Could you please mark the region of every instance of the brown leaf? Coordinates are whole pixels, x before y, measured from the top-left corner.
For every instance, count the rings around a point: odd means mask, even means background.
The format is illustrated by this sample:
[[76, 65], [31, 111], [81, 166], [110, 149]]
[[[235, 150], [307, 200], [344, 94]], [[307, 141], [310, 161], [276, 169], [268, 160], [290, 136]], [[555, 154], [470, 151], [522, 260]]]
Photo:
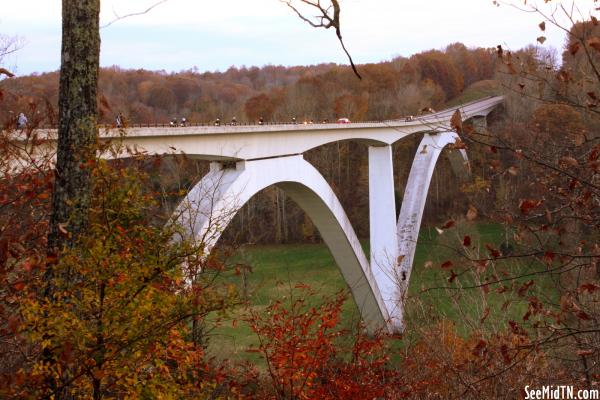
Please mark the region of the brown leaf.
[[560, 159], [560, 163], [568, 167], [576, 167], [579, 165], [578, 161], [574, 158], [569, 156], [565, 156]]
[[420, 154], [427, 154], [427, 145], [423, 145], [423, 147], [421, 151], [420, 150]]
[[514, 166], [510, 166], [507, 171], [510, 175], [515, 176], [519, 175], [518, 174], [518, 168]]
[[570, 54], [574, 56], [579, 50], [581, 46], [579, 42], [574, 42], [568, 46], [568, 50]]
[[548, 210], [547, 209], [545, 213], [547, 221], [550, 223], [552, 223], [553, 220], [551, 212]]
[[403, 261], [405, 257], [405, 255], [399, 255], [397, 258], [397, 265], [401, 265], [401, 264]]
[[466, 215], [467, 220], [472, 221], [477, 218], [478, 212], [476, 208], [472, 205], [470, 205]]
[[490, 309], [491, 308], [487, 307], [486, 308], [484, 311], [483, 315], [480, 320], [480, 323], [484, 323], [484, 322], [488, 317], [490, 313]]
[[497, 54], [499, 58], [502, 58], [503, 54], [503, 50], [501, 45], [497, 45]]
[[538, 25], [541, 31], [545, 31], [546, 28], [545, 21], [543, 21]]
[[577, 134], [573, 136], [573, 141], [576, 146], [581, 146], [586, 140], [586, 136], [583, 134]]
[[0, 68], [0, 75], [5, 75], [10, 78], [15, 76], [15, 75], [6, 69], [1, 67]]
[[595, 50], [600, 52], [600, 38], [599, 38], [595, 36], [589, 39], [588, 38], [587, 44]]
[[542, 44], [546, 41], [546, 37], [544, 36], [539, 36], [537, 39], [537, 41], [541, 44]]
[[68, 234], [68, 230], [66, 228], [68, 224], [69, 223], [59, 223], [58, 225], [58, 229], [62, 234], [66, 235]]
[[462, 116], [460, 112], [461, 111], [457, 109], [453, 114], [451, 118], [450, 123], [451, 127], [458, 133], [462, 133], [463, 129]]

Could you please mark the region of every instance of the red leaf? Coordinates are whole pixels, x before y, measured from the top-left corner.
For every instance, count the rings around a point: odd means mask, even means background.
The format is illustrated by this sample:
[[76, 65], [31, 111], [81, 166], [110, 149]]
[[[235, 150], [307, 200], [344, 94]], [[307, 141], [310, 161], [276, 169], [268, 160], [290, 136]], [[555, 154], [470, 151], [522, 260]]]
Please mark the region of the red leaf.
[[484, 352], [487, 345], [487, 343], [485, 340], [481, 339], [474, 348], [472, 352], [473, 355], [478, 357], [479, 356]]
[[553, 262], [555, 255], [552, 251], [548, 250], [547, 250], [542, 258], [545, 263], [549, 265]]
[[501, 253], [490, 244], [488, 242], [485, 246], [492, 256], [492, 257], [497, 258], [501, 256]]
[[489, 284], [487, 283], [483, 285], [482, 286], [482, 290], [486, 295], [488, 294], [490, 290], [489, 288]]
[[454, 265], [452, 261], [448, 260], [441, 264], [441, 268], [444, 269], [446, 269], [452, 267]]
[[592, 319], [591, 318], [588, 314], [583, 311], [578, 311], [577, 314], [576, 314], [579, 319], [588, 321]]
[[455, 226], [455, 220], [451, 219], [447, 221], [442, 228], [443, 229], [448, 229], [454, 226]]
[[458, 275], [452, 270], [451, 269], [451, 274], [449, 278], [448, 277], [448, 282], [451, 283], [453, 282]]
[[463, 240], [463, 245], [464, 247], [468, 247], [471, 246], [471, 240], [470, 236], [465, 236]]
[[580, 356], [588, 356], [594, 354], [595, 351], [592, 349], [587, 349], [585, 350], [581, 349], [577, 351], [577, 355]]
[[519, 296], [524, 296], [527, 291], [530, 287], [534, 285], [534, 281], [533, 280], [529, 280], [531, 281], [526, 282], [519, 288], [517, 293], [518, 293]]
[[582, 284], [578, 289], [579, 292], [581, 293], [585, 292], [592, 293], [599, 289], [600, 289], [600, 286], [597, 285], [592, 283], [584, 283], [586, 284]]
[[501, 353], [503, 357], [505, 364], [510, 364], [511, 360], [511, 357], [510, 357], [507, 345], [505, 345], [505, 344], [501, 346]]
[[542, 204], [542, 200], [525, 199], [520, 201], [519, 207], [522, 213], [525, 215], [529, 214], [530, 211], [535, 208]]

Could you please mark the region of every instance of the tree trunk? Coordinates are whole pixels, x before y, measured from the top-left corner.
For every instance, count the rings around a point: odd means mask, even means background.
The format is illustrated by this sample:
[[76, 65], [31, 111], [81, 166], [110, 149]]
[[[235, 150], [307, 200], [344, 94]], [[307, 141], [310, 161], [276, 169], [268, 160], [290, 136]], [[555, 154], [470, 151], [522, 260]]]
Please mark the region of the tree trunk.
[[59, 98], [59, 121], [55, 185], [53, 194], [51, 223], [48, 246], [51, 251], [59, 250], [65, 245], [69, 246], [75, 243], [81, 233], [86, 229], [91, 192], [90, 161], [94, 159], [98, 134], [97, 119], [97, 85], [99, 65], [100, 42], [99, 25], [100, 0], [62, 0], [62, 41]]

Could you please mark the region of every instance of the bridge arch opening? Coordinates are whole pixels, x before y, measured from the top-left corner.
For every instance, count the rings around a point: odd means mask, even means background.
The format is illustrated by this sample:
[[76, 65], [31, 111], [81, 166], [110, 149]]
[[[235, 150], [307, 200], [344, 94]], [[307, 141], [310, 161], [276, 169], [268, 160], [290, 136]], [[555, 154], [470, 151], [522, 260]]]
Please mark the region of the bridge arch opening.
[[253, 196], [266, 188], [274, 185], [280, 188], [298, 204], [310, 217], [332, 254], [351, 292], [368, 329], [374, 331], [386, 327], [388, 318], [386, 309], [364, 253], [349, 221], [337, 197], [320, 173], [300, 156], [278, 158], [254, 161], [238, 162], [235, 168], [223, 169], [221, 164], [212, 164], [211, 170], [188, 194], [176, 211], [177, 219], [189, 236], [204, 244], [204, 248], [209, 252], [219, 239], [227, 226], [241, 207]]

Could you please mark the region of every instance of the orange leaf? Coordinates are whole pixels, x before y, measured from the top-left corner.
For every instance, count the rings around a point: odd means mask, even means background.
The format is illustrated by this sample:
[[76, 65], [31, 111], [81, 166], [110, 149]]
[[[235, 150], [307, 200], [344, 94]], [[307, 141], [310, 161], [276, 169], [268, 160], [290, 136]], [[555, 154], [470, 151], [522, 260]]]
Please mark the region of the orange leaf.
[[593, 38], [588, 39], [587, 44], [595, 50], [600, 52], [600, 38], [596, 37], [591, 37]]
[[466, 215], [467, 220], [472, 221], [477, 218], [478, 213], [477, 209], [472, 205], [470, 205]]

